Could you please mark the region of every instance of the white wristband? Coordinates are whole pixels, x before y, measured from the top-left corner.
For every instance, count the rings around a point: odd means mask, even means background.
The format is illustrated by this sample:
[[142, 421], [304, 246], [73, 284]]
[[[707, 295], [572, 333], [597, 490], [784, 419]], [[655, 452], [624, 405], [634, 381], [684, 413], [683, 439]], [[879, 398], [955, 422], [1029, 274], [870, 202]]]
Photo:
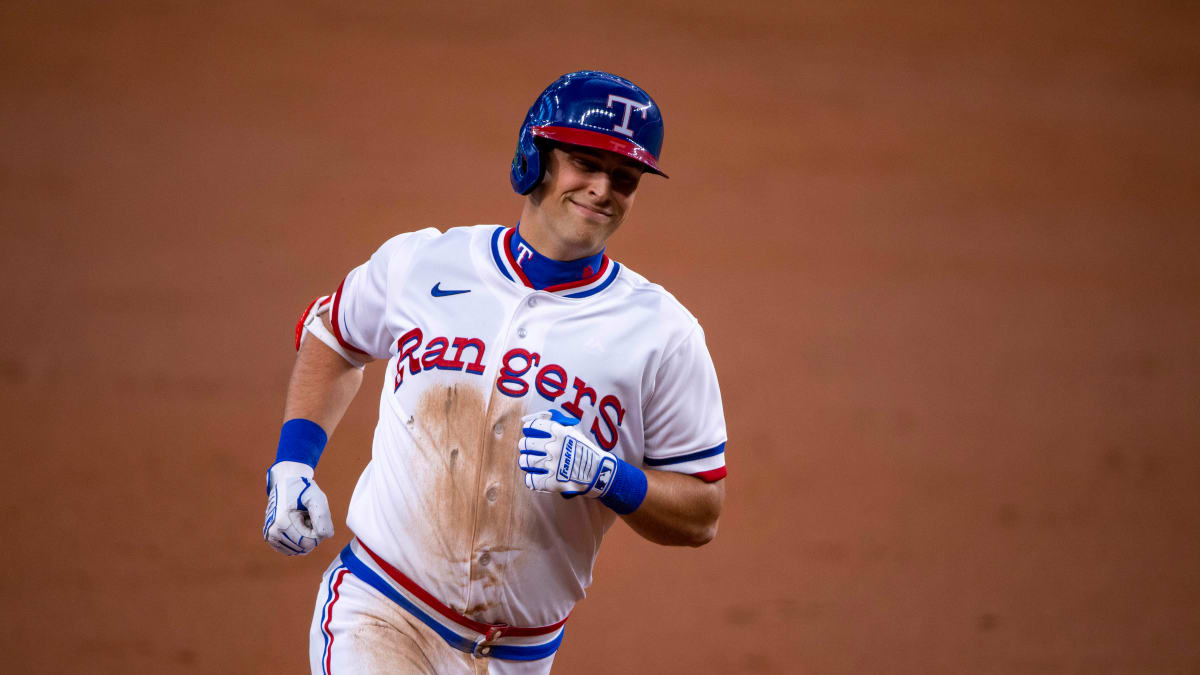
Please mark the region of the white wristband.
[[[338, 354], [351, 365], [361, 370], [365, 368], [365, 363], [356, 358], [347, 350], [341, 344], [325, 325], [320, 316], [330, 311], [331, 303], [322, 303], [318, 301], [305, 319], [304, 326], [304, 333], [310, 333]], [[301, 333], [301, 345], [305, 334]]]

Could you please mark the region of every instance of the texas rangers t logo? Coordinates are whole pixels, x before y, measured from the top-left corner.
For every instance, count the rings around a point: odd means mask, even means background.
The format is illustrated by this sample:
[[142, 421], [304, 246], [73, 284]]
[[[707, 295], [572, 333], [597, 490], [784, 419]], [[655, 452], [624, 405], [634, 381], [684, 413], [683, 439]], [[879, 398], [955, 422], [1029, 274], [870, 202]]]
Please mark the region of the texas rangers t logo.
[[621, 124], [614, 127], [613, 131], [629, 136], [633, 136], [633, 130], [628, 127], [632, 111], [636, 109], [640, 112], [643, 119], [647, 119], [647, 112], [649, 105], [627, 98], [616, 95], [610, 94], [607, 100], [607, 107], [612, 109], [614, 101], [622, 103], [625, 105], [623, 120]]
[[516, 258], [516, 264], [519, 266], [523, 266], [523, 261], [526, 259], [532, 258], [533, 251], [522, 242], [517, 245], [518, 250]]

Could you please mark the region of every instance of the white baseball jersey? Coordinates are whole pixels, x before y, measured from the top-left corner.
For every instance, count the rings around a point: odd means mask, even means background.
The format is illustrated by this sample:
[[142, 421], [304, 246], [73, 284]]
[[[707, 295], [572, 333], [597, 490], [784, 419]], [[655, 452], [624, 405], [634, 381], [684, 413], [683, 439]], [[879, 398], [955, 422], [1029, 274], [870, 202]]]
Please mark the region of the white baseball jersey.
[[581, 426], [599, 445], [637, 467], [693, 474], [711, 482], [724, 477], [726, 432], [716, 374], [697, 320], [668, 292], [606, 256], [593, 277], [536, 291], [509, 251], [510, 228], [484, 225], [439, 231], [431, 228], [394, 237], [347, 277], [334, 296], [331, 317], [335, 335], [345, 348], [388, 360], [371, 460], [355, 488], [346, 522], [372, 555], [352, 552], [379, 572], [384, 564], [399, 571], [420, 588], [406, 590], [407, 598], [432, 599], [475, 621], [544, 627], [564, 620], [589, 584], [601, 537], [617, 516], [596, 500], [533, 492], [525, 488], [517, 459], [522, 415], [557, 407], [581, 419]]

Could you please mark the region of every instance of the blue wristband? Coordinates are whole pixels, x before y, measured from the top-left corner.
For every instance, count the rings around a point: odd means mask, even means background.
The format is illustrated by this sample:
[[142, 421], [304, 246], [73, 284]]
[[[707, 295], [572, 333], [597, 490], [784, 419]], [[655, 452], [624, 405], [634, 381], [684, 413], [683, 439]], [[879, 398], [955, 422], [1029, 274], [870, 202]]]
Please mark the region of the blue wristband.
[[600, 502], [620, 515], [624, 515], [634, 512], [642, 503], [647, 493], [648, 485], [645, 473], [639, 468], [617, 457], [617, 465], [611, 485], [605, 495], [600, 498]]
[[286, 421], [282, 426], [275, 463], [283, 461], [293, 461], [302, 463], [315, 468], [327, 442], [327, 435], [320, 425], [312, 421], [300, 417]]

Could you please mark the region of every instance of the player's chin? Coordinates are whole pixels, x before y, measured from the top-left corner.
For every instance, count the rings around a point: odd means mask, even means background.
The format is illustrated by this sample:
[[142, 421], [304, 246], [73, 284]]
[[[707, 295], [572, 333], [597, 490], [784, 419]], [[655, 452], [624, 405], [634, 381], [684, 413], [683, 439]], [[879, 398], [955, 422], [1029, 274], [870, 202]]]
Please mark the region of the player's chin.
[[579, 221], [574, 229], [576, 242], [581, 249], [585, 249], [598, 251], [604, 247], [608, 239], [616, 230], [616, 223], [607, 223], [599, 224], [588, 221]]
[[614, 214], [598, 218], [586, 217], [576, 218], [576, 231], [583, 236], [602, 241], [607, 240], [619, 227], [622, 221], [622, 214]]

